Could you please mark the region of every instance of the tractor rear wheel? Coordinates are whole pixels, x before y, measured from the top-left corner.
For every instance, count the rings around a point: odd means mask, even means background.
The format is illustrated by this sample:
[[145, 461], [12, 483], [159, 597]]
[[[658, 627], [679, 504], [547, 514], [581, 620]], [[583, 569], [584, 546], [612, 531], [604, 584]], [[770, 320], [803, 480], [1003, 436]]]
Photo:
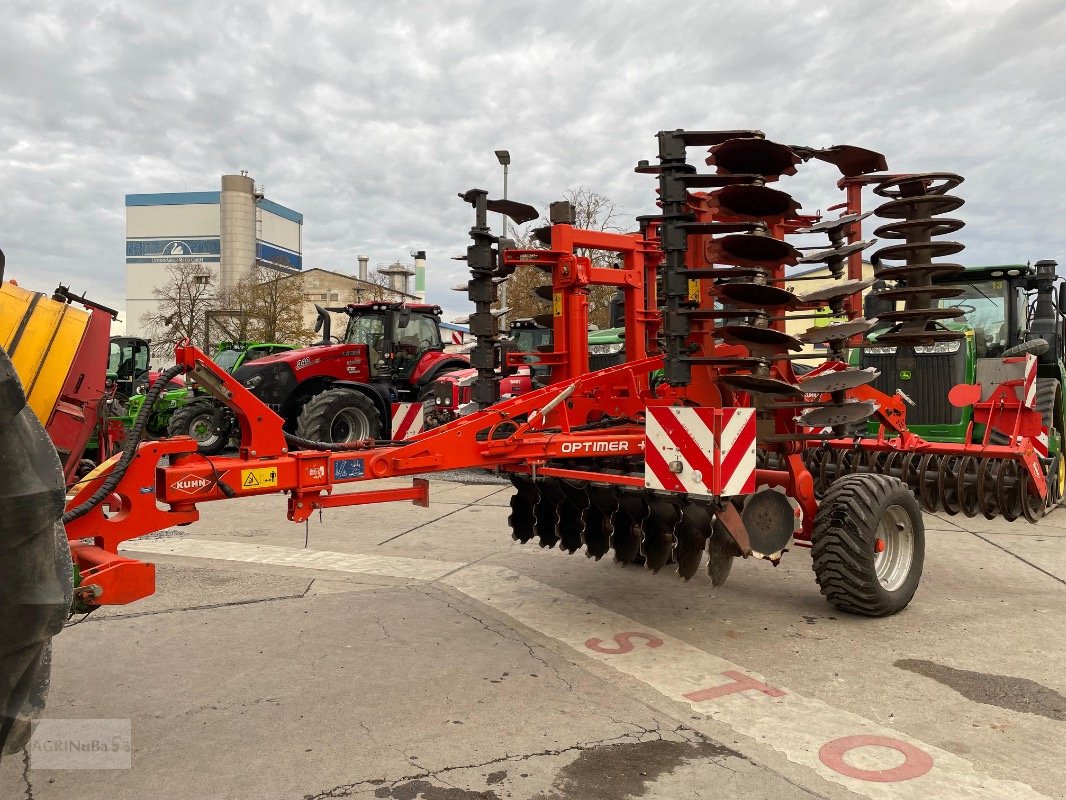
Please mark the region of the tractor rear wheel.
[[382, 432], [381, 416], [371, 399], [358, 391], [346, 388], [332, 388], [315, 395], [304, 407], [298, 418], [297, 436], [316, 442], [342, 443], [381, 438]]
[[921, 511], [913, 494], [902, 481], [886, 475], [863, 473], [848, 475], [834, 482], [820, 503], [814, 522], [811, 547], [815, 576], [823, 594], [833, 606], [852, 613], [880, 617], [897, 613], [907, 606], [916, 591], [923, 568], [925, 543]]
[[233, 432], [234, 420], [227, 409], [221, 409], [217, 403], [209, 397], [193, 401], [173, 412], [167, 425], [167, 433], [171, 436], [186, 435], [196, 440], [198, 452], [205, 455], [216, 455], [225, 449]]

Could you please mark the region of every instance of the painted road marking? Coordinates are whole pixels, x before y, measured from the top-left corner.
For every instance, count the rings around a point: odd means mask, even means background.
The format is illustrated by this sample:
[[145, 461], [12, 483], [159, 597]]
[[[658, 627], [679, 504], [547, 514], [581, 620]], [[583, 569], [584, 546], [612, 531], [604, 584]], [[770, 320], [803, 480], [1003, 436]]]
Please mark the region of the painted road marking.
[[381, 557], [260, 545], [187, 539], [134, 542], [129, 548], [145, 552], [362, 573], [441, 582], [584, 655], [643, 682], [671, 700], [687, 702], [695, 712], [725, 724], [746, 737], [770, 747], [827, 780], [875, 800], [919, 800], [1047, 800], [1046, 796], [1018, 781], [992, 779], [981, 774], [966, 760], [908, 735], [822, 701], [804, 697], [752, 671], [571, 594], [546, 585], [504, 567], [463, 564], [397, 557]]
[[326, 570], [400, 578], [418, 581], [433, 581], [465, 566], [465, 564], [421, 559], [377, 556], [336, 552], [298, 549], [277, 546], [191, 539], [172, 540], [132, 540], [125, 549], [137, 552], [266, 564], [272, 565]]

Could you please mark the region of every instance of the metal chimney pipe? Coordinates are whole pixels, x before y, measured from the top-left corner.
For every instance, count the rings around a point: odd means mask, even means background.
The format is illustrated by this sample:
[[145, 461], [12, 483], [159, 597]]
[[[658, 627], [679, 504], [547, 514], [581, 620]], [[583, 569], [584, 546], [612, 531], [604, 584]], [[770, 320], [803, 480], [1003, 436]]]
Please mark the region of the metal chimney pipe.
[[420, 301], [425, 301], [426, 293], [426, 263], [427, 259], [425, 250], [420, 250], [414, 253], [414, 294], [418, 297]]
[[368, 281], [368, 269], [369, 257], [364, 255], [357, 255], [359, 265], [358, 278], [363, 281]]

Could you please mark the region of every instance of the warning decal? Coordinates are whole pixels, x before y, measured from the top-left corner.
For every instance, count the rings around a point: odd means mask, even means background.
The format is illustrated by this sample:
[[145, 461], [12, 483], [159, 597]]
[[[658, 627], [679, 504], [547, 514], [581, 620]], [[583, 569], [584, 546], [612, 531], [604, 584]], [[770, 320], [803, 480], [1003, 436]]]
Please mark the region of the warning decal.
[[278, 477], [276, 468], [254, 468], [252, 469], [246, 469], [241, 471], [241, 489], [245, 491], [275, 487], [278, 485]]

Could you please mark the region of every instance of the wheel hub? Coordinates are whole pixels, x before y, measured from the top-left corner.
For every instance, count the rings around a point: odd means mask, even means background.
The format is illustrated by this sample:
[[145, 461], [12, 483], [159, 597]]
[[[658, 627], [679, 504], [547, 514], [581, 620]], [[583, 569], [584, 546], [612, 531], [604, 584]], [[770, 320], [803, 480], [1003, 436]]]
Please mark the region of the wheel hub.
[[914, 537], [910, 517], [904, 509], [896, 504], [887, 508], [878, 526], [874, 546], [874, 566], [878, 581], [888, 591], [895, 591], [905, 582], [910, 572], [914, 556]]

